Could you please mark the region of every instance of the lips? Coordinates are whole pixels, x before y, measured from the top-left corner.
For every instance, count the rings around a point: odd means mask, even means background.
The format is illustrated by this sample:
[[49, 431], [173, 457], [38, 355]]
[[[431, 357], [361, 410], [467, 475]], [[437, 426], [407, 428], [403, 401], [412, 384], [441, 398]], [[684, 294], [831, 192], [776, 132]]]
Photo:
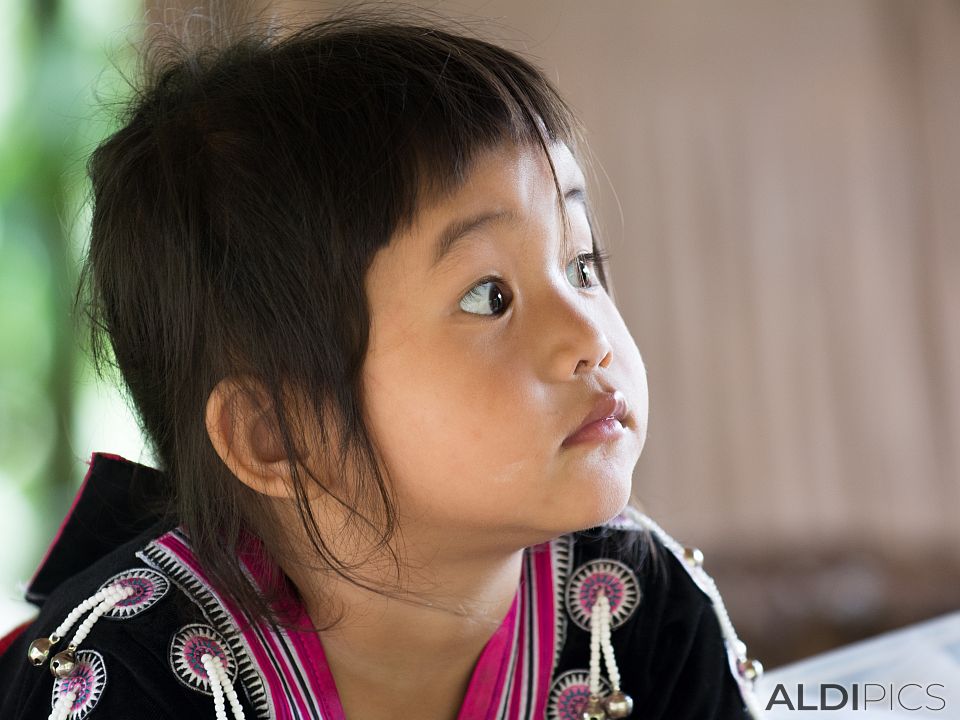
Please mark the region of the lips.
[[602, 421], [616, 419], [621, 426], [628, 413], [628, 408], [625, 396], [618, 389], [610, 393], [603, 394], [596, 399], [593, 406], [576, 429], [564, 440], [564, 445], [568, 445], [582, 435], [596, 435], [597, 432], [587, 433], [587, 429], [596, 431], [600, 430], [602, 425], [616, 425], [616, 423], [602, 423]]

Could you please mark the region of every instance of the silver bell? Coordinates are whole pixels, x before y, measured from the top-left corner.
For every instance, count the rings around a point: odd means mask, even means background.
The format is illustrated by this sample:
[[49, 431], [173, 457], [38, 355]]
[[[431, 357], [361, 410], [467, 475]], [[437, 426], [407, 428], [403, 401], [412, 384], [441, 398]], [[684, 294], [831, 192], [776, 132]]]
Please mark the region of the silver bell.
[[30, 663], [36, 667], [40, 667], [45, 663], [49, 656], [50, 649], [53, 644], [49, 638], [38, 638], [31, 643], [28, 649], [27, 656]]
[[603, 704], [606, 712], [609, 718], [626, 718], [631, 714], [633, 707], [633, 702], [630, 696], [621, 691], [618, 691], [606, 697]]
[[604, 705], [600, 698], [591, 694], [588, 699], [587, 703], [581, 715], [581, 720], [607, 720], [608, 718], [604, 708]]
[[76, 667], [76, 660], [74, 652], [72, 648], [68, 648], [54, 656], [50, 666], [50, 670], [54, 677], [63, 679], [70, 676]]
[[702, 567], [704, 560], [704, 556], [701, 550], [695, 547], [683, 547], [683, 558], [688, 564], [694, 567]]
[[756, 659], [747, 658], [738, 662], [738, 669], [741, 676], [751, 682], [755, 680], [763, 674], [763, 667], [761, 662]]

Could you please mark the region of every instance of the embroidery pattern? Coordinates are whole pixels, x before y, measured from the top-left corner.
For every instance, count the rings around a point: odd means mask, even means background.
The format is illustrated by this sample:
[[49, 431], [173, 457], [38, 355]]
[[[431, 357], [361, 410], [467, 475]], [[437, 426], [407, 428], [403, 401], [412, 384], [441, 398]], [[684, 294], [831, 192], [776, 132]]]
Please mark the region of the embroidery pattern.
[[[180, 562], [168, 551], [157, 542], [153, 541], [136, 554], [147, 564], [161, 571], [199, 607], [204, 616], [223, 638], [235, 658], [242, 687], [258, 718], [274, 718], [276, 715], [262, 677], [255, 666], [235, 625], [210, 588], [193, 573], [190, 568]], [[185, 541], [185, 536], [175, 530], [171, 534]]]
[[192, 623], [183, 627], [173, 636], [169, 651], [170, 664], [176, 675], [186, 686], [212, 696], [209, 678], [201, 660], [204, 654], [208, 653], [219, 658], [231, 682], [234, 682], [237, 672], [237, 664], [224, 638], [211, 627], [198, 623]]
[[106, 673], [103, 657], [95, 650], [79, 650], [76, 654], [76, 665], [71, 675], [65, 678], [57, 678], [54, 682], [51, 703], [52, 708], [56, 706], [58, 701], [69, 692], [75, 693], [76, 697], [68, 715], [69, 720], [81, 720], [87, 716], [96, 705], [101, 696], [106, 684]]
[[611, 630], [620, 626], [629, 618], [638, 606], [641, 595], [638, 581], [632, 569], [624, 563], [614, 559], [605, 558], [592, 560], [579, 566], [567, 584], [566, 595], [566, 606], [571, 619], [581, 628], [589, 633], [591, 610], [600, 587], [603, 587], [611, 608]]
[[[585, 670], [570, 670], [558, 676], [551, 687], [548, 703], [547, 720], [581, 720], [583, 711], [589, 696], [589, 672]], [[612, 691], [606, 678], [600, 677], [601, 693], [605, 695]]]
[[551, 545], [553, 549], [551, 559], [553, 564], [552, 571], [553, 581], [555, 630], [553, 667], [557, 667], [563, 647], [566, 641], [568, 620], [562, 609], [563, 605], [563, 590], [572, 571], [573, 553], [573, 538], [571, 534], [565, 534], [552, 541]]
[[169, 591], [169, 582], [162, 574], [146, 568], [136, 568], [119, 573], [106, 580], [100, 587], [101, 589], [117, 583], [123, 588], [130, 587], [134, 588], [134, 594], [118, 603], [103, 616], [110, 619], [127, 619], [143, 612], [151, 607], [163, 597]]

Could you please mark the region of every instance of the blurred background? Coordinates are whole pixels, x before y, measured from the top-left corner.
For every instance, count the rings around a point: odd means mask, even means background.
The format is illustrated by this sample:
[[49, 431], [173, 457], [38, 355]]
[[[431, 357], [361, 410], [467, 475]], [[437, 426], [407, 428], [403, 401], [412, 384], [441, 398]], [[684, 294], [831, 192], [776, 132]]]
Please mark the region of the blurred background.
[[[584, 120], [593, 157], [592, 194], [611, 259], [614, 296], [646, 362], [650, 392], [650, 434], [635, 473], [635, 495], [650, 514], [680, 541], [700, 547], [750, 653], [772, 667], [960, 607], [960, 134], [960, 3], [943, 0], [688, 0], [652, 1], [490, 0], [420, 3], [530, 57], [543, 68]], [[108, 451], [151, 465], [133, 418], [116, 388], [92, 378], [70, 310], [86, 229], [84, 157], [113, 127], [105, 104], [124, 97], [119, 68], [128, 67], [150, 22], [167, 22], [189, 31], [226, 15], [230, 5], [119, 0], [0, 0], [0, 558], [0, 632], [28, 613], [17, 600], [78, 487], [91, 451]], [[259, 9], [280, 19], [315, 18], [343, 3], [260, 1]]]

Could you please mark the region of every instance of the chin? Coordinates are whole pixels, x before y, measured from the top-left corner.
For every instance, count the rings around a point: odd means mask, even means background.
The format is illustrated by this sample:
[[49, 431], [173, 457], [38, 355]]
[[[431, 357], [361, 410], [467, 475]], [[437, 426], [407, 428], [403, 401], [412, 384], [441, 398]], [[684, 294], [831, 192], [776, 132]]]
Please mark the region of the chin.
[[624, 478], [605, 479], [584, 490], [569, 507], [573, 524], [577, 525], [576, 530], [588, 529], [606, 523], [618, 515], [629, 502], [632, 490], [631, 476], [627, 474]]

